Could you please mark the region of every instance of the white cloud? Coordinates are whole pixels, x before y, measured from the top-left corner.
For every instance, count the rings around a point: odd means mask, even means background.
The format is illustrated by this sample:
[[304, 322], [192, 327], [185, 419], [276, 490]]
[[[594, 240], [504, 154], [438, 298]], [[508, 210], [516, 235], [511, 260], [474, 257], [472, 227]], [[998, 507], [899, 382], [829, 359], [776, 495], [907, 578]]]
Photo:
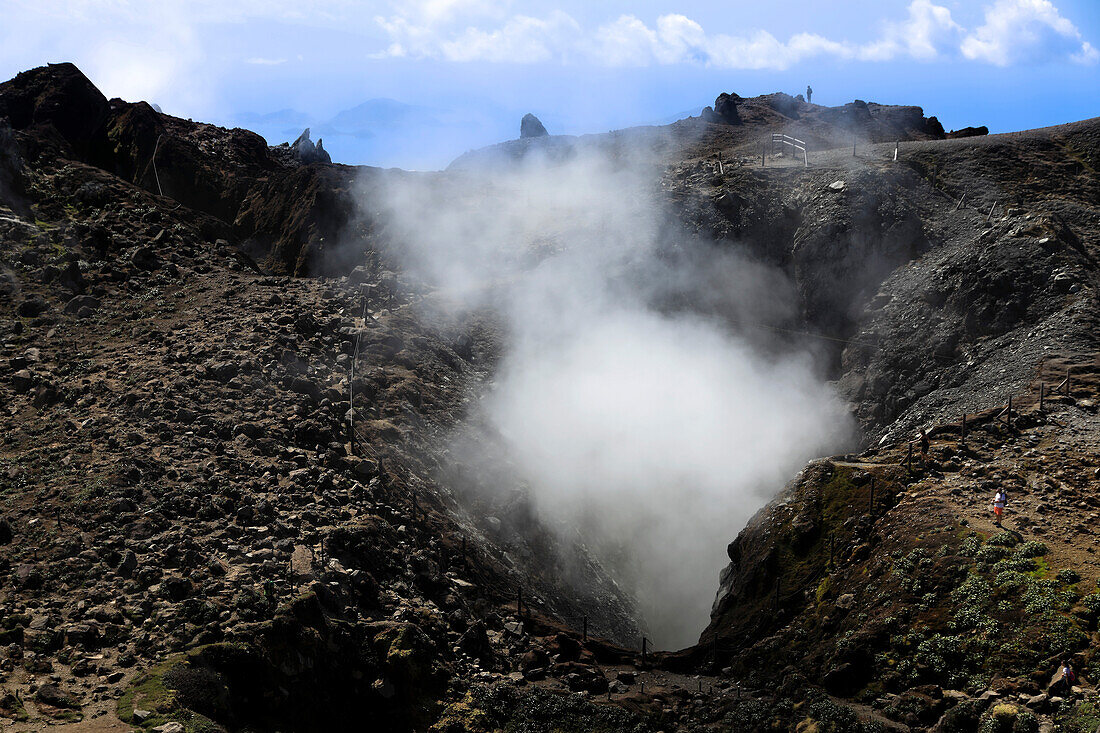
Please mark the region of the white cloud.
[[786, 42], [782, 42], [768, 32], [760, 30], [747, 37], [721, 35], [714, 37], [711, 43], [710, 65], [726, 68], [765, 69], [784, 69], [805, 59], [823, 55], [845, 58], [852, 56], [851, 47], [845, 43], [832, 41], [816, 34], [802, 33], [794, 35]]
[[133, 98], [187, 97], [192, 108], [203, 101], [205, 82], [218, 73], [211, 65], [220, 52], [209, 39], [219, 28], [238, 27], [253, 41], [239, 57], [251, 65], [280, 65], [294, 55], [247, 34], [253, 20], [363, 34], [370, 58], [429, 58], [455, 62], [556, 63], [624, 67], [688, 64], [724, 69], [782, 69], [812, 61], [966, 60], [1003, 66], [1052, 60], [1088, 64], [1100, 63], [1100, 51], [1048, 0], [992, 0], [978, 28], [962, 29], [943, 0], [910, 0], [904, 17], [882, 22], [875, 37], [865, 40], [827, 37], [809, 32], [779, 37], [774, 29], [748, 28], [730, 34], [675, 12], [649, 20], [630, 13], [596, 26], [583, 26], [564, 10], [532, 5], [529, 0], [165, 0], [141, 5], [132, 0], [8, 0], [0, 30], [0, 66], [16, 70], [44, 60], [74, 59], [110, 93]]
[[1100, 52], [1088, 42], [1083, 42], [1080, 51], [1071, 55], [1070, 59], [1077, 63], [1088, 64], [1094, 64], [1100, 61]]
[[859, 59], [870, 61], [882, 61], [905, 55], [918, 60], [931, 60], [939, 56], [941, 49], [953, 44], [963, 29], [952, 18], [949, 8], [935, 5], [929, 0], [913, 0], [908, 9], [909, 18], [901, 23], [886, 23], [883, 36], [880, 40], [864, 45], [859, 51]]
[[1096, 63], [1100, 58], [1095, 48], [1084, 39], [1074, 24], [1060, 14], [1057, 8], [1048, 0], [999, 0], [986, 9], [983, 24], [963, 40], [960, 49], [965, 58], [1003, 66], [1023, 62], [1038, 62], [1052, 59], [1069, 58], [1080, 63]]
[[440, 55], [450, 61], [477, 61], [531, 63], [551, 61], [565, 53], [571, 38], [579, 32], [579, 26], [569, 15], [556, 10], [544, 19], [527, 16], [513, 16], [497, 29], [488, 31], [470, 27], [456, 37], [439, 43]]
[[[880, 37], [863, 45], [802, 32], [783, 40], [761, 28], [738, 35], [707, 32], [698, 22], [681, 14], [662, 14], [652, 26], [634, 15], [624, 15], [591, 31], [582, 28], [573, 18], [559, 9], [543, 17], [507, 14], [506, 4], [483, 0], [419, 0], [389, 16], [375, 19], [392, 40], [389, 48], [375, 55], [441, 58], [454, 61], [533, 62], [582, 60], [608, 66], [639, 66], [693, 63], [718, 68], [743, 69], [783, 69], [812, 58], [852, 59], [873, 62], [906, 59], [928, 61], [961, 55], [970, 60], [1002, 65], [1021, 60], [1064, 58], [1090, 64], [1100, 60], [1100, 54], [1048, 0], [999, 0], [986, 11], [984, 24], [970, 34], [955, 21], [948, 7], [926, 0], [911, 0], [904, 20], [883, 22]], [[473, 14], [489, 23], [471, 23]]]

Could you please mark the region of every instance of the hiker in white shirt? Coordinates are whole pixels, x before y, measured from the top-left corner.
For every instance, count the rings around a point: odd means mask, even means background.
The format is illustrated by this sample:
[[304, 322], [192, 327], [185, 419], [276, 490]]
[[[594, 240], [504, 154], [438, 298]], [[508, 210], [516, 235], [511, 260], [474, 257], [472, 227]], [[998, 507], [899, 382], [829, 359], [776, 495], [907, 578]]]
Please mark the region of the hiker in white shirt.
[[995, 516], [995, 520], [997, 527], [1001, 526], [1004, 509], [1007, 502], [1007, 494], [1003, 489], [999, 489], [996, 493], [992, 501], [992, 505]]

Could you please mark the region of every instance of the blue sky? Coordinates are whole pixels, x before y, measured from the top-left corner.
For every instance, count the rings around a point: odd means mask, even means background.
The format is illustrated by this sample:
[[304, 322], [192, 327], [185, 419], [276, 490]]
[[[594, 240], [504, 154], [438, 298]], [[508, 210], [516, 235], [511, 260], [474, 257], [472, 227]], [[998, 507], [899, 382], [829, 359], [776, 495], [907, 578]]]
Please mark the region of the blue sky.
[[920, 105], [950, 128], [983, 124], [998, 132], [1100, 116], [1100, 3], [1095, 0], [852, 0], [845, 2], [623, 1], [413, 0], [402, 1], [224, 0], [0, 0], [0, 78], [49, 61], [73, 60], [109, 96], [154, 101], [172, 115], [256, 129], [273, 143], [292, 138], [308, 123], [339, 162], [437, 168], [467, 149], [518, 135], [519, 116], [531, 110], [555, 133], [584, 133], [666, 121], [711, 103], [722, 90], [749, 96], [779, 90], [794, 94], [813, 84], [815, 103], [839, 104], [855, 99]]

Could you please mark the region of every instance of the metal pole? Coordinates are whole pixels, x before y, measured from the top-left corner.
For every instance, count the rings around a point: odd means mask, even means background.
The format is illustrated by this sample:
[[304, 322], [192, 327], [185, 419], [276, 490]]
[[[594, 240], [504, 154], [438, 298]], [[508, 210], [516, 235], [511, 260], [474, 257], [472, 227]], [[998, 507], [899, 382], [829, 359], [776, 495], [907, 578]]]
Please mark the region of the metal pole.
[[1039, 410], [1042, 412], [1044, 411], [1045, 394], [1045, 383], [1041, 383], [1040, 390]]
[[1011, 428], [1012, 408], [1012, 399], [1011, 395], [1008, 399], [1008, 402], [1006, 414], [1006, 424]]
[[899, 149], [900, 145], [900, 141], [896, 141], [893, 159], [896, 162], [898, 159]]
[[907, 463], [907, 470], [912, 474], [912, 463], [913, 447], [913, 443], [909, 442], [908, 446]]

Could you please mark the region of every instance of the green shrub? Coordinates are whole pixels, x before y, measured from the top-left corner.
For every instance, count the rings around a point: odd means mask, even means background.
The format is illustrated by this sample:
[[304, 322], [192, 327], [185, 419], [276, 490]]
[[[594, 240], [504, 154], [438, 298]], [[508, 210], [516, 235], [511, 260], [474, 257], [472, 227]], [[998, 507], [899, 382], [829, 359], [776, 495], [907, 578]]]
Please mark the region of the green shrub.
[[[1019, 589], [1025, 586], [1031, 579], [1022, 572], [1012, 569], [1007, 569], [997, 572], [995, 579], [995, 584], [998, 588], [1012, 590]], [[995, 566], [995, 571], [997, 570], [997, 566]]]
[[1047, 554], [1048, 548], [1043, 542], [1035, 540], [1030, 540], [1015, 548], [1014, 556], [1020, 558], [1030, 558], [1039, 557]]
[[982, 545], [981, 537], [976, 532], [971, 532], [964, 539], [958, 553], [959, 555], [969, 557], [975, 557], [977, 553]]
[[1056, 579], [1059, 584], [1066, 585], [1071, 585], [1080, 581], [1081, 577], [1079, 573], [1072, 569], [1062, 569], [1057, 574]]
[[990, 537], [986, 541], [986, 545], [1000, 546], [1010, 548], [1016, 547], [1021, 541], [1021, 537], [1014, 532], [1004, 531]]
[[1033, 559], [1012, 557], [1004, 559], [999, 561], [994, 564], [992, 569], [995, 574], [999, 574], [1008, 571], [1014, 571], [1018, 573], [1026, 573], [1033, 572], [1038, 568], [1037, 564]]
[[1009, 548], [999, 545], [991, 545], [987, 544], [980, 549], [974, 558], [980, 563], [991, 565], [1010, 556], [1011, 552]]

